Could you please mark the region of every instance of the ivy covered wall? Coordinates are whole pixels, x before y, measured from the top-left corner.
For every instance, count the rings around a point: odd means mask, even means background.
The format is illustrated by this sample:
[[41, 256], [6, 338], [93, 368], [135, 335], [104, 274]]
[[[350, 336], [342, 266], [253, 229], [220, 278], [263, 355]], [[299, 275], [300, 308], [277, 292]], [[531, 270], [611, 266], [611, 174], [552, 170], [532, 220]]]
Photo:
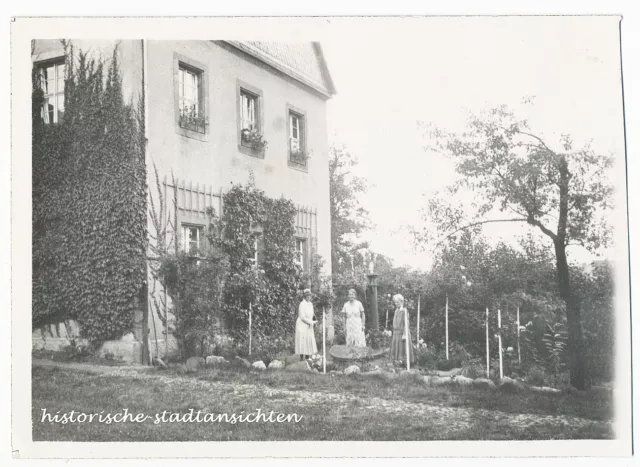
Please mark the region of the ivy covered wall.
[[32, 119], [33, 201], [33, 327], [74, 318], [79, 324], [81, 335], [94, 342], [118, 338], [134, 329], [134, 316], [144, 307], [145, 256], [147, 240], [145, 150], [143, 106], [124, 101], [117, 48], [108, 60], [94, 59], [82, 52], [75, 54], [72, 46], [66, 49], [65, 100], [64, 115], [57, 124], [45, 124], [40, 116], [44, 95], [36, 63], [33, 70]]

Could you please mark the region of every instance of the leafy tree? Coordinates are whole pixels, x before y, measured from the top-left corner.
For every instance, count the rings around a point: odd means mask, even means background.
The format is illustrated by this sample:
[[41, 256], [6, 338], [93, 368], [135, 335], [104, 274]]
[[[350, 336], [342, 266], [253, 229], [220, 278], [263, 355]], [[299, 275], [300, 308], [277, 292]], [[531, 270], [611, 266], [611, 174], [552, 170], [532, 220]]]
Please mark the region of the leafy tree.
[[357, 158], [344, 147], [331, 146], [330, 150], [329, 165], [330, 187], [331, 242], [332, 252], [332, 273], [340, 273], [350, 266], [353, 260], [352, 256], [356, 250], [367, 248], [367, 243], [356, 240], [360, 234], [370, 227], [370, 222], [368, 216], [368, 211], [361, 206], [357, 197], [368, 190], [368, 184], [364, 178], [353, 175], [352, 170], [358, 163]]
[[[453, 161], [460, 178], [450, 189], [449, 195], [453, 196], [465, 189], [474, 193], [473, 216], [469, 219], [461, 207], [452, 208], [441, 202], [432, 202], [427, 215], [441, 234], [445, 234], [447, 238], [463, 230], [490, 223], [501, 222], [524, 222], [537, 229], [551, 240], [555, 257], [558, 292], [566, 306], [569, 362], [571, 384], [580, 390], [590, 386], [580, 311], [580, 301], [572, 284], [566, 249], [570, 243], [577, 243], [593, 251], [609, 241], [609, 230], [599, 216], [602, 211], [609, 208], [612, 189], [605, 181], [606, 170], [612, 165], [612, 157], [596, 154], [589, 144], [575, 151], [570, 137], [563, 135], [558, 149], [530, 130], [526, 121], [518, 119], [503, 106], [471, 117], [467, 131], [460, 134], [447, 133], [432, 127], [427, 132], [437, 150], [443, 152]], [[497, 219], [489, 217], [496, 210], [509, 213], [509, 217]]]

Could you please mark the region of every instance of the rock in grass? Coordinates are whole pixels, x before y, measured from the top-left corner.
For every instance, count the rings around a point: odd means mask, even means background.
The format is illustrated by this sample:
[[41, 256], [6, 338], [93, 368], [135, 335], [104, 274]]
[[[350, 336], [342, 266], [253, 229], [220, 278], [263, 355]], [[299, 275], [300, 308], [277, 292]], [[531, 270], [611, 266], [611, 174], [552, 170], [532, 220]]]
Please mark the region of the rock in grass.
[[237, 356], [233, 359], [232, 364], [234, 367], [247, 368], [251, 368], [251, 363], [247, 360], [243, 358]]
[[268, 368], [269, 369], [281, 369], [285, 367], [285, 363], [279, 360], [273, 360], [269, 363]]
[[207, 356], [205, 362], [207, 367], [211, 367], [213, 368], [225, 366], [230, 364], [224, 357], [220, 356]]
[[461, 386], [471, 386], [473, 382], [473, 379], [460, 375], [458, 375], [453, 378], [453, 382], [458, 385]]
[[285, 370], [287, 371], [294, 372], [311, 372], [311, 369], [306, 361], [298, 361], [296, 362], [286, 366]]
[[430, 379], [430, 385], [433, 387], [441, 387], [448, 386], [453, 384], [453, 381], [451, 377], [433, 376]]
[[437, 376], [444, 377], [452, 377], [461, 374], [462, 370], [462, 368], [455, 368], [448, 371], [437, 371], [435, 372]]
[[376, 376], [383, 372], [379, 369], [375, 369], [373, 370], [361, 373], [364, 376]]
[[414, 379], [417, 381], [421, 381], [424, 379], [423, 378], [419, 371], [415, 370], [403, 370], [398, 375], [399, 379]]
[[377, 377], [385, 381], [391, 381], [397, 378], [398, 376], [396, 373], [384, 371], [381, 371], [381, 372], [377, 374]]
[[353, 374], [360, 373], [360, 368], [356, 365], [350, 365], [352, 366], [348, 366], [344, 371], [344, 374], [347, 375]]
[[491, 380], [486, 378], [478, 378], [474, 380], [473, 379], [472, 385], [477, 388], [484, 389], [495, 389], [496, 387], [495, 383]]
[[188, 371], [196, 371], [200, 368], [204, 366], [205, 366], [205, 359], [202, 357], [191, 357], [189, 358], [188, 358], [185, 364], [185, 369]]
[[503, 377], [500, 381], [498, 386], [500, 390], [509, 393], [515, 393], [520, 392], [524, 390], [524, 386], [520, 383], [508, 377]]
[[254, 369], [261, 370], [261, 371], [266, 369], [266, 366], [263, 361], [257, 361], [252, 364], [252, 368]]

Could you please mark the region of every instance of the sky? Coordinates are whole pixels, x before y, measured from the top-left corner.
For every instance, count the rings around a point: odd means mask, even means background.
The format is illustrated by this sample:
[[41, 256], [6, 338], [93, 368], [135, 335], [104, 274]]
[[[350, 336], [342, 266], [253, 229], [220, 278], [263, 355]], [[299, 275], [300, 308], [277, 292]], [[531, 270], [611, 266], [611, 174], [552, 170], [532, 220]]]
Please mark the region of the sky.
[[[356, 172], [373, 185], [361, 199], [376, 227], [368, 236], [373, 250], [393, 258], [396, 265], [406, 264], [417, 268], [429, 266], [432, 253], [414, 251], [408, 236], [397, 231], [403, 225], [420, 225], [419, 211], [433, 194], [454, 180], [455, 174], [451, 165], [442, 155], [424, 152], [426, 141], [417, 127], [417, 121], [432, 123], [446, 130], [459, 131], [463, 129], [468, 113], [504, 104], [529, 121], [533, 130], [557, 148], [562, 133], [569, 133], [578, 147], [591, 139], [595, 150], [616, 155], [618, 161], [624, 163], [624, 137], [618, 20], [614, 17], [532, 17], [468, 18], [420, 18], [350, 21], [332, 20], [323, 48], [338, 93], [328, 102], [328, 122], [331, 142], [344, 145], [360, 159]], [[492, 241], [509, 240], [527, 231], [527, 226], [516, 224], [496, 224], [484, 230]], [[587, 262], [593, 257], [580, 247], [572, 247], [569, 258]], [[534, 97], [533, 106], [521, 104], [526, 97]], [[616, 174], [622, 174], [623, 166], [618, 164]]]

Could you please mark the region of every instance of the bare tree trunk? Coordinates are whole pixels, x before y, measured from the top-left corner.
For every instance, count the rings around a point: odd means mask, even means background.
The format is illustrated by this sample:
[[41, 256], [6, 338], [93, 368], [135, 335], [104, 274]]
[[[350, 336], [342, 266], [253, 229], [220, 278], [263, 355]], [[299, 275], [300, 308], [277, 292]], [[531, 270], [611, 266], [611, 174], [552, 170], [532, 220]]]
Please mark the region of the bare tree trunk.
[[558, 283], [560, 295], [566, 305], [566, 312], [568, 331], [568, 350], [571, 385], [580, 390], [586, 390], [589, 386], [589, 382], [580, 313], [580, 305], [572, 291], [568, 263], [566, 255], [566, 241], [568, 216], [569, 182], [571, 176], [565, 156], [563, 154], [558, 162], [558, 167], [560, 176], [559, 185], [560, 199], [559, 208], [558, 231], [554, 239]]
[[580, 306], [571, 290], [569, 271], [565, 248], [563, 242], [556, 242], [555, 247], [556, 257], [557, 275], [560, 295], [566, 305], [566, 312], [568, 331], [568, 349], [570, 376], [570, 381], [571, 385], [580, 390], [588, 389], [589, 385], [588, 371], [585, 352], [580, 311]]

